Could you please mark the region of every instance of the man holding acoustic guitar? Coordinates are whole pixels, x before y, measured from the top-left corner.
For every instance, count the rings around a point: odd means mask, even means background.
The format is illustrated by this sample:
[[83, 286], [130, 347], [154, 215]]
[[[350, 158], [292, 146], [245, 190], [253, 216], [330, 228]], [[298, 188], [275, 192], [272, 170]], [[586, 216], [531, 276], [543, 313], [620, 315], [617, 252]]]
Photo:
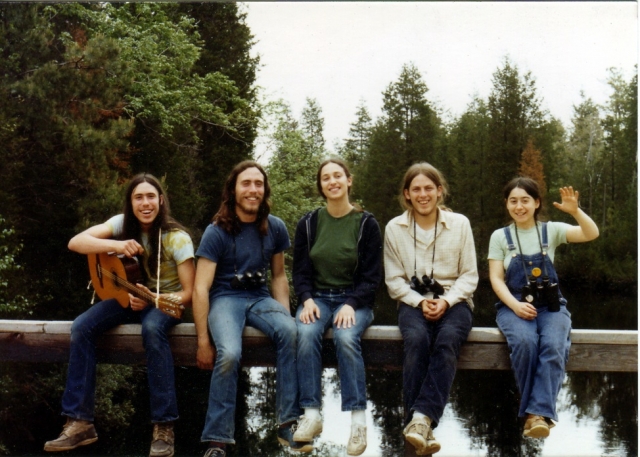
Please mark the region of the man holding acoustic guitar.
[[167, 336], [168, 331], [179, 322], [183, 309], [191, 303], [195, 272], [193, 243], [185, 228], [171, 217], [168, 199], [159, 181], [147, 173], [134, 176], [127, 188], [124, 213], [113, 217], [104, 223], [91, 227], [70, 240], [68, 249], [88, 256], [92, 283], [97, 294], [102, 299], [77, 318], [72, 325], [70, 355], [67, 380], [62, 402], [62, 413], [68, 419], [59, 438], [45, 443], [44, 450], [53, 452], [70, 450], [97, 441], [97, 434], [93, 424], [94, 416], [96, 369], [95, 341], [98, 336], [117, 325], [131, 323], [141, 323], [143, 341], [147, 357], [151, 420], [154, 425], [150, 457], [170, 457], [174, 455], [174, 440], [173, 423], [178, 417], [175, 388], [173, 359]]

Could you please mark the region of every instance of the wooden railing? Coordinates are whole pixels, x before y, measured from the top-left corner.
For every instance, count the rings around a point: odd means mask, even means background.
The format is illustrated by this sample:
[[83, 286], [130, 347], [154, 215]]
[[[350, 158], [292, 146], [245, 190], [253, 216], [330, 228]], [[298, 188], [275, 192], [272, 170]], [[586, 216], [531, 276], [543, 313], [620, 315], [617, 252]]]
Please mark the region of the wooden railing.
[[[0, 320], [0, 361], [43, 362], [68, 362], [71, 321], [60, 321]], [[638, 372], [638, 332], [618, 330], [572, 330], [571, 335], [572, 344], [567, 371], [605, 371]], [[508, 351], [505, 339], [497, 328], [473, 328], [461, 352], [458, 369], [510, 370]], [[117, 327], [103, 335], [98, 341], [98, 357], [100, 362], [124, 364], [145, 364], [145, 357], [139, 325], [128, 324]], [[368, 368], [399, 369], [402, 363], [402, 337], [397, 326], [371, 326], [363, 335], [363, 354]], [[244, 366], [274, 366], [275, 354], [271, 342], [264, 334], [248, 326], [243, 333], [243, 357], [242, 362]], [[194, 325], [189, 323], [177, 325], [171, 332], [170, 341], [176, 365], [194, 366], [197, 343]], [[336, 366], [335, 354], [332, 348], [332, 330], [325, 335], [324, 362], [326, 366]]]

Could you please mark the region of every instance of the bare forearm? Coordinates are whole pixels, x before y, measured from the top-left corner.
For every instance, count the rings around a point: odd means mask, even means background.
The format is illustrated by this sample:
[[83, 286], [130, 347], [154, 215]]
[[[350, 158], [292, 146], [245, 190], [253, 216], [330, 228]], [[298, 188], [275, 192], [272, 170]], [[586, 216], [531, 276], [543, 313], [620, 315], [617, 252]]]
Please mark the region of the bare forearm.
[[288, 282], [286, 276], [282, 277], [272, 278], [272, 292], [273, 298], [284, 306], [288, 310], [290, 310], [289, 299], [289, 287]]
[[194, 323], [198, 341], [198, 345], [202, 344], [210, 344], [208, 329], [209, 300], [208, 291], [196, 287], [193, 293], [192, 300]]
[[590, 217], [579, 208], [573, 215], [581, 230], [582, 234], [581, 241], [590, 241], [596, 239], [599, 235], [599, 230], [596, 224], [591, 217]]
[[116, 252], [120, 242], [112, 239], [101, 239], [84, 233], [80, 233], [72, 238], [69, 242], [68, 248], [73, 251], [82, 254], [89, 254], [109, 252]]

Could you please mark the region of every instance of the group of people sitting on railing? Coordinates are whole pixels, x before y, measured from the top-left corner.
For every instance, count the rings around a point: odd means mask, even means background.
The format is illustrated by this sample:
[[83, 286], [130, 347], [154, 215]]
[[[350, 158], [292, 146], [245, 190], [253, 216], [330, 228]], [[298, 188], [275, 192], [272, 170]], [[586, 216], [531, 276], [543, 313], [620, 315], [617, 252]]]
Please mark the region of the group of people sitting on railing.
[[[351, 434], [346, 448], [349, 455], [361, 455], [367, 446], [365, 369], [360, 337], [373, 320], [374, 295], [384, 275], [389, 295], [397, 301], [398, 323], [404, 342], [403, 378], [404, 436], [419, 456], [439, 452], [441, 445], [432, 434], [443, 414], [455, 374], [459, 352], [472, 327], [473, 295], [478, 279], [474, 242], [469, 220], [443, 206], [448, 187], [441, 173], [428, 163], [415, 163], [405, 173], [399, 199], [406, 210], [387, 224], [383, 241], [376, 218], [349, 200], [353, 178], [342, 159], [324, 160], [317, 172], [317, 189], [327, 204], [301, 217], [294, 238], [292, 278], [298, 306], [292, 319], [284, 254], [291, 244], [284, 221], [270, 214], [270, 185], [264, 169], [255, 161], [240, 162], [231, 172], [224, 186], [220, 208], [205, 231], [196, 253], [187, 231], [171, 217], [168, 198], [158, 180], [147, 173], [134, 176], [127, 189], [124, 212], [73, 237], [68, 248], [82, 254], [116, 253], [128, 258], [140, 256], [145, 281], [137, 285], [146, 299], [131, 293], [126, 307], [111, 298], [94, 305], [73, 322], [67, 383], [62, 400], [62, 414], [68, 418], [60, 437], [45, 444], [45, 451], [65, 451], [97, 441], [97, 434], [93, 424], [96, 369], [95, 338], [118, 324], [140, 323], [147, 360], [153, 435], [149, 457], [166, 457], [174, 455], [174, 421], [178, 419], [173, 360], [167, 334], [181, 319], [158, 308], [158, 299], [169, 294], [182, 306], [192, 305], [198, 344], [197, 366], [212, 371], [208, 407], [201, 439], [208, 447], [204, 457], [225, 456], [229, 445], [233, 445], [237, 386], [245, 325], [263, 331], [276, 346], [276, 412], [278, 441], [293, 451], [312, 452], [314, 438], [322, 433], [322, 342], [325, 331], [332, 326], [337, 357], [343, 411], [351, 411]], [[571, 322], [553, 264], [554, 251], [559, 244], [590, 241], [598, 237], [598, 227], [578, 206], [578, 193], [570, 187], [560, 188], [561, 202], [554, 207], [573, 216], [579, 225], [538, 221], [542, 201], [538, 185], [531, 178], [519, 177], [506, 184], [503, 198], [513, 223], [492, 233], [488, 255], [491, 285], [498, 297], [496, 322], [507, 339], [511, 361], [521, 396], [519, 416], [524, 417], [524, 436], [546, 438], [558, 417], [555, 406], [569, 352]]]

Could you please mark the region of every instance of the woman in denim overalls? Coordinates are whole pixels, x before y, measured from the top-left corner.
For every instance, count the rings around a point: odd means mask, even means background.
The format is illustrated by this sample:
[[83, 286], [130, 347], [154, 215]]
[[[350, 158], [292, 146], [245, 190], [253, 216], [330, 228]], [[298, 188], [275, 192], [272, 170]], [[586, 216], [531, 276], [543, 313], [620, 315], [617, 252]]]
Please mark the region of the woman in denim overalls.
[[578, 207], [578, 192], [571, 187], [560, 188], [562, 203], [553, 202], [556, 208], [573, 216], [577, 222], [577, 226], [555, 222], [542, 223], [537, 220], [542, 204], [538, 185], [533, 179], [520, 177], [509, 182], [504, 190], [505, 203], [513, 222], [509, 227], [497, 230], [492, 234], [489, 251], [490, 278], [492, 286], [500, 301], [497, 305], [497, 324], [507, 340], [513, 369], [521, 396], [519, 417], [526, 416], [523, 436], [535, 438], [546, 438], [557, 419], [556, 400], [563, 381], [570, 345], [571, 318], [564, 299], [557, 286], [558, 278], [552, 262], [556, 247], [561, 244], [583, 242], [595, 239], [599, 233], [596, 224]]

